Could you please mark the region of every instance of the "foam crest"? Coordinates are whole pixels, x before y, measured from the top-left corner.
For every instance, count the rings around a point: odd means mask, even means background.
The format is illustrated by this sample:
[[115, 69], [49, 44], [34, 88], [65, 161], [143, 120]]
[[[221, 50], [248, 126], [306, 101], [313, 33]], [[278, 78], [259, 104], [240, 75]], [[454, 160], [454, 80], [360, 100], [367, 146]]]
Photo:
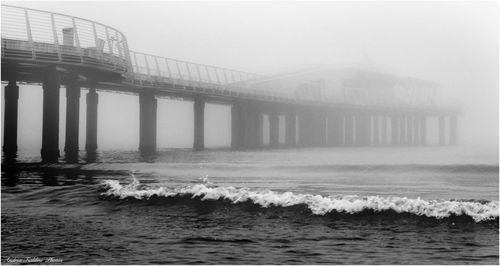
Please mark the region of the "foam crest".
[[142, 187], [135, 177], [130, 185], [122, 185], [116, 180], [105, 180], [104, 185], [107, 190], [101, 195], [122, 199], [129, 198], [142, 199], [146, 200], [152, 197], [164, 197], [189, 196], [203, 200], [227, 200], [233, 203], [251, 202], [265, 208], [272, 206], [285, 207], [305, 204], [314, 215], [324, 215], [331, 212], [341, 212], [353, 214], [368, 210], [377, 212], [392, 211], [399, 213], [407, 213], [440, 219], [452, 216], [459, 216], [466, 215], [478, 222], [498, 219], [499, 212], [498, 201], [484, 202], [446, 200], [435, 200], [413, 199], [404, 197], [356, 196], [326, 196], [285, 192], [277, 192], [269, 190], [254, 191], [246, 188], [224, 187], [213, 187], [202, 184], [197, 184], [193, 186], [176, 188], [158, 187]]

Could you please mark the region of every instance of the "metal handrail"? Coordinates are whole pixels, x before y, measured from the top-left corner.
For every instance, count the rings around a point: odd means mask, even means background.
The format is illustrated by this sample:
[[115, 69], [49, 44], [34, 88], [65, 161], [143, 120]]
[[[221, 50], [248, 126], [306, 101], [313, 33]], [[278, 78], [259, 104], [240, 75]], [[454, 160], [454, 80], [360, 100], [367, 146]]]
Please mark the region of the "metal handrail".
[[149, 54], [134, 51], [130, 51], [131, 62], [133, 69], [133, 73], [142, 75], [146, 75], [151, 78], [165, 78], [175, 80], [208, 84], [220, 86], [233, 85], [237, 85], [241, 87], [249, 88], [251, 84], [265, 77], [265, 76], [252, 73], [197, 63]]
[[2, 56], [44, 61], [71, 63], [71, 64], [94, 65], [123, 73], [127, 72], [130, 66], [129, 52], [126, 37], [119, 31], [113, 28], [97, 22], [63, 14], [2, 4], [2, 28], [1, 32], [2, 40]]
[[211, 90], [213, 92], [224, 95], [238, 95], [236, 96], [249, 95], [255, 97], [277, 97], [286, 98], [286, 94], [270, 91], [258, 90], [258, 82], [268, 77], [262, 75], [220, 67], [153, 55], [134, 51], [130, 51], [131, 65], [132, 72], [128, 73], [130, 82], [141, 84], [158, 84], [165, 83], [187, 87], [194, 87]]

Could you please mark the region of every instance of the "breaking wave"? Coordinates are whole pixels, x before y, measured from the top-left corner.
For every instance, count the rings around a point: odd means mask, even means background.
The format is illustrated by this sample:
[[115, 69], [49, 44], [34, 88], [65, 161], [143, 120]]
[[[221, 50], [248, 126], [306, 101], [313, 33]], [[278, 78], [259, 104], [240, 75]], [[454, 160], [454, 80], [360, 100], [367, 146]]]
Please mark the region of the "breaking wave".
[[403, 214], [408, 214], [438, 219], [442, 219], [457, 216], [468, 216], [476, 222], [484, 222], [498, 220], [499, 214], [499, 208], [498, 201], [444, 200], [434, 200], [414, 199], [403, 197], [359, 196], [327, 196], [295, 193], [289, 192], [278, 192], [270, 190], [251, 190], [247, 188], [223, 187], [214, 186], [209, 183], [205, 184], [197, 184], [192, 186], [171, 188], [165, 187], [150, 187], [142, 184], [134, 177], [132, 183], [123, 186], [117, 180], [105, 180], [103, 184], [105, 190], [100, 196], [111, 198], [125, 199], [148, 200], [154, 198], [171, 198], [188, 197], [205, 201], [215, 201], [219, 200], [228, 201], [233, 204], [250, 202], [263, 208], [274, 207], [288, 207], [304, 205], [310, 210], [312, 214], [321, 216], [331, 213], [355, 214], [368, 211], [377, 213], [392, 212]]

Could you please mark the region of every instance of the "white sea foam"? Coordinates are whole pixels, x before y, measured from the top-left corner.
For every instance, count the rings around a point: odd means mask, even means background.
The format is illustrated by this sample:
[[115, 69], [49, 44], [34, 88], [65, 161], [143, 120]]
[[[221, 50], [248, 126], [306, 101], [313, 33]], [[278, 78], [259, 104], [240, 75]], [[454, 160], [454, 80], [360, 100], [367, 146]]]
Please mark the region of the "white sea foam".
[[176, 188], [158, 187], [141, 187], [138, 179], [134, 178], [132, 183], [123, 186], [117, 180], [105, 180], [104, 184], [107, 190], [102, 195], [124, 199], [124, 198], [147, 199], [153, 196], [162, 197], [171, 197], [189, 195], [193, 197], [199, 197], [203, 200], [228, 200], [234, 203], [250, 201], [263, 207], [276, 206], [285, 207], [304, 204], [316, 215], [324, 215], [333, 211], [354, 214], [364, 210], [383, 211], [394, 211], [398, 213], [407, 213], [440, 219], [456, 215], [456, 216], [467, 215], [477, 222], [492, 220], [498, 218], [499, 212], [498, 200], [485, 203], [469, 201], [434, 200], [412, 199], [404, 197], [356, 196], [326, 196], [286, 192], [282, 193], [269, 190], [255, 191], [246, 188], [224, 187], [212, 187], [205, 184], [197, 184], [193, 186]]

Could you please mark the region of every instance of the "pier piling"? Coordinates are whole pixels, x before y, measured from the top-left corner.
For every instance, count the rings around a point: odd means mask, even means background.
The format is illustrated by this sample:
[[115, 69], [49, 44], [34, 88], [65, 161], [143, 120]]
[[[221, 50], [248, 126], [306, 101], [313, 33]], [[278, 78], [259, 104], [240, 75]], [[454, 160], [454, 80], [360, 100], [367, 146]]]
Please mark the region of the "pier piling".
[[55, 66], [50, 66], [46, 68], [44, 75], [43, 88], [43, 113], [42, 144], [41, 153], [42, 161], [47, 162], [57, 162], [60, 154], [59, 151], [59, 122], [60, 78]]

